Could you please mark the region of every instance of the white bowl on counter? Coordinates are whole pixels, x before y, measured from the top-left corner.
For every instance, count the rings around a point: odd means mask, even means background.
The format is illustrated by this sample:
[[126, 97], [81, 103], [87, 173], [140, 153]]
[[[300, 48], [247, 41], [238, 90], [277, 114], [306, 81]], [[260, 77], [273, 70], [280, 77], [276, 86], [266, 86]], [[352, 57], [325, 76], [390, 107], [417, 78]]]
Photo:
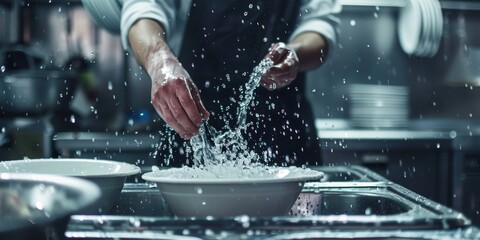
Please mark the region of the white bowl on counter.
[[125, 181], [128, 176], [134, 175], [140, 173], [140, 168], [134, 165], [122, 162], [104, 160], [84, 159], [27, 159], [23, 160], [16, 160], [0, 162], [0, 173], [20, 173], [43, 174], [76, 177], [86, 179], [95, 183], [100, 187], [102, 196], [100, 200], [90, 209], [85, 213], [105, 213], [111, 209], [120, 195]]
[[203, 179], [195, 178], [188, 178], [188, 174], [182, 173], [188, 169], [187, 168], [175, 168], [146, 173], [141, 178], [156, 184], [173, 214], [177, 216], [191, 217], [189, 216], [204, 217], [208, 216], [217, 217], [225, 217], [242, 215], [257, 216], [279, 216], [286, 215], [289, 211], [299, 195], [305, 182], [311, 180], [319, 180], [325, 175], [321, 172], [308, 169], [280, 167], [274, 168], [275, 173], [270, 176], [258, 178], [207, 178]]
[[81, 212], [96, 202], [100, 196], [100, 191], [99, 187], [90, 181], [71, 177], [20, 173], [0, 173], [0, 239], [15, 239], [19, 240], [28, 239], [61, 239], [71, 215]]

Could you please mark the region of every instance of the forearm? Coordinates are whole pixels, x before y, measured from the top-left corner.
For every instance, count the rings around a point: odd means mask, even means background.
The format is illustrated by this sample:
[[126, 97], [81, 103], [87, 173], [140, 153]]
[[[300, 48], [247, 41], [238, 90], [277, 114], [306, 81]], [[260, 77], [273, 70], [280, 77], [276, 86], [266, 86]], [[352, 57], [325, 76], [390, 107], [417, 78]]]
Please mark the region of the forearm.
[[166, 61], [170, 58], [175, 58], [168, 45], [165, 41], [165, 32], [162, 27], [159, 23], [153, 20], [149, 19], [142, 19], [133, 24], [128, 33], [129, 42], [136, 59], [139, 63], [148, 70], [149, 65], [152, 65], [154, 61]]
[[322, 36], [317, 33], [313, 32], [307, 32], [300, 34], [291, 41], [288, 45], [295, 50], [299, 60], [299, 71], [305, 71], [313, 69], [318, 67], [324, 62], [326, 57], [328, 53], [328, 46], [326, 40]]

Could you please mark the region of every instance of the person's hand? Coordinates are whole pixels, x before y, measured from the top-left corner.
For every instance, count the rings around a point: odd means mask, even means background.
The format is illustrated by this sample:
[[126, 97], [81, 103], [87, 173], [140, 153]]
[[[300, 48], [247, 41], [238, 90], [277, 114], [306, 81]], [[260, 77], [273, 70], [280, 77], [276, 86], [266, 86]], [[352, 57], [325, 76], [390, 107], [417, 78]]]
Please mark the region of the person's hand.
[[197, 88], [186, 71], [181, 65], [175, 57], [169, 57], [165, 58], [160, 56], [151, 60], [147, 66], [147, 70], [152, 80], [151, 101], [158, 114], [168, 124], [184, 139], [189, 139], [198, 134], [199, 128], [203, 119], [209, 118], [209, 113], [203, 105]]
[[275, 63], [263, 76], [261, 80], [262, 86], [271, 91], [288, 86], [296, 78], [299, 68], [299, 60], [296, 53], [292, 48], [281, 42], [273, 44], [270, 51], [265, 58], [269, 58]]

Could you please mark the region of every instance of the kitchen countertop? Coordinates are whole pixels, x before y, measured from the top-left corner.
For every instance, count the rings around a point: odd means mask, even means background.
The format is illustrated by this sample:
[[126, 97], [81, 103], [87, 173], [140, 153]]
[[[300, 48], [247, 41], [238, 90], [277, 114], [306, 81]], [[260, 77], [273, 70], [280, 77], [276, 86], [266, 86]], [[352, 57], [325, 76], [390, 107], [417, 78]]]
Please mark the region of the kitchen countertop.
[[416, 147], [425, 148], [425, 143], [427, 148], [442, 148], [446, 146], [452, 149], [456, 150], [475, 149], [480, 143], [480, 122], [475, 120], [441, 119], [413, 120], [404, 128], [354, 128], [348, 120], [344, 119], [316, 119], [315, 124], [318, 132], [317, 133], [322, 143], [329, 141], [333, 141], [337, 143], [329, 146], [344, 148], [346, 143], [351, 147], [359, 149], [370, 146], [372, 142], [379, 144], [379, 148], [399, 146], [412, 148]]
[[[393, 147], [393, 145], [412, 145], [411, 147], [419, 146], [419, 141], [427, 141], [432, 143], [431, 148], [439, 148], [453, 143], [456, 147], [475, 145], [477, 137], [480, 140], [480, 124], [473, 121], [445, 120], [425, 120], [411, 121], [410, 127], [404, 128], [352, 128], [348, 120], [342, 119], [317, 119], [315, 123], [318, 133], [321, 142], [332, 141], [336, 141], [340, 148], [346, 142], [364, 147], [372, 142], [388, 143], [388, 147]], [[138, 133], [102, 132], [66, 132], [55, 134], [54, 139], [55, 148], [65, 149], [78, 148], [102, 149], [109, 148], [114, 149], [116, 148], [142, 150], [153, 149], [155, 145], [159, 143], [159, 135], [142, 132]], [[381, 144], [378, 147], [386, 147]], [[424, 148], [424, 144], [420, 147]]]
[[144, 149], [149, 150], [154, 149], [155, 145], [159, 143], [159, 138], [158, 134], [138, 133], [122, 133], [116, 132], [112, 133], [102, 132], [63, 132], [55, 135], [53, 139], [54, 143], [57, 148], [64, 149], [80, 148], [99, 149], [111, 148], [112, 149], [121, 148], [125, 150], [133, 149], [138, 150]]

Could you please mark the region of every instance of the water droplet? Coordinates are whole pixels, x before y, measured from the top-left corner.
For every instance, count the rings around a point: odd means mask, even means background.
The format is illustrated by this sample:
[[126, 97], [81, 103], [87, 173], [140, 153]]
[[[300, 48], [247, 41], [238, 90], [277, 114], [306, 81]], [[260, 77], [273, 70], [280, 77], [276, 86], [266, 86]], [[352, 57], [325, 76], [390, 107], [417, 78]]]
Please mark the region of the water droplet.
[[352, 19], [350, 22], [351, 27], [352, 26], [355, 26], [356, 25], [356, 21]]
[[6, 67], [2, 65], [0, 68], [0, 69], [2, 73], [5, 72], [6, 68]]
[[454, 139], [452, 138], [456, 138], [457, 134], [457, 132], [455, 131], [450, 131], [450, 132], [449, 134], [450, 138]]
[[108, 83], [108, 90], [112, 90], [113, 88], [112, 83], [110, 80]]
[[372, 211], [371, 208], [366, 208], [365, 211], [365, 215], [371, 215]]
[[76, 121], [75, 116], [73, 115], [70, 116], [70, 121], [71, 123], [75, 123]]

